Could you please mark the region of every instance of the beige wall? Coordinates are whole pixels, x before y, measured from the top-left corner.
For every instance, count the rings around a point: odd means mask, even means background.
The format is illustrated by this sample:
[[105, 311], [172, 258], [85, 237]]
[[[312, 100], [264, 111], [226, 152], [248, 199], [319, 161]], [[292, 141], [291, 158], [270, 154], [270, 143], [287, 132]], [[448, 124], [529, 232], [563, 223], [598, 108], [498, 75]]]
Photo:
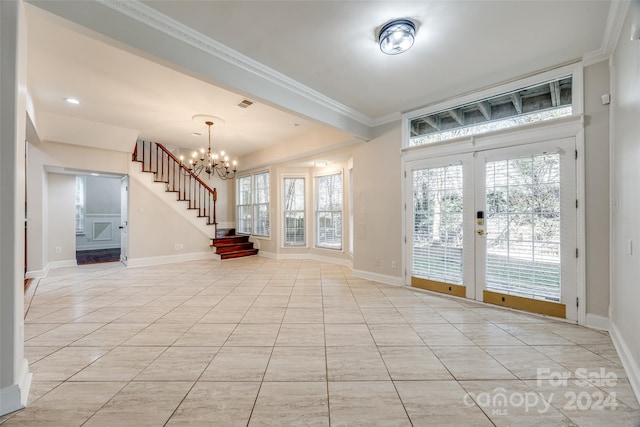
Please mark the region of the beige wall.
[[[160, 199], [151, 191], [143, 186], [138, 180], [129, 179], [129, 261], [131, 262], [138, 258], [146, 258], [179, 255], [191, 253], [211, 252], [210, 241], [196, 228]], [[181, 248], [176, 249], [176, 245], [182, 245]]]
[[[366, 143], [359, 145], [354, 151], [353, 161], [354, 177], [354, 258], [353, 264], [354, 270], [401, 278], [403, 233], [402, 226], [402, 178], [400, 152], [401, 146], [401, 128], [399, 122], [380, 136]], [[396, 261], [397, 268], [393, 269], [391, 265], [392, 261]]]
[[[48, 258], [49, 263], [74, 262], [76, 258], [75, 221], [75, 187], [76, 177], [72, 175], [49, 173], [47, 177], [48, 188], [47, 215], [47, 220], [49, 227], [47, 250]], [[59, 254], [56, 250], [56, 247], [60, 250]]]
[[27, 222], [28, 226], [27, 243], [28, 247], [27, 260], [28, 275], [36, 276], [44, 274], [49, 261], [48, 244], [50, 230], [47, 218], [48, 201], [46, 177], [49, 167], [61, 167], [79, 170], [127, 174], [130, 157], [129, 153], [51, 142], [44, 142], [39, 144], [28, 144], [28, 157], [27, 184], [28, 188], [27, 199]]
[[601, 104], [601, 96], [610, 92], [608, 61], [604, 61], [584, 68], [584, 109], [586, 117], [585, 136], [585, 187], [586, 197], [585, 202], [586, 240], [586, 313], [608, 318], [609, 298], [609, 112], [609, 106]]
[[640, 41], [630, 41], [629, 36], [632, 23], [640, 23], [640, 3], [636, 1], [631, 4], [618, 42], [613, 60], [612, 81], [612, 136], [613, 160], [611, 177], [613, 181], [612, 208], [612, 283], [610, 316], [612, 336], [636, 393], [640, 397], [640, 334], [637, 329], [640, 324], [640, 311], [637, 306], [640, 301], [640, 74]]
[[[30, 275], [36, 276], [44, 274], [49, 263], [59, 260], [59, 254], [55, 254], [55, 247], [60, 246], [60, 240], [50, 222], [52, 215], [57, 218], [59, 212], [49, 213], [49, 209], [58, 208], [57, 201], [60, 197], [72, 197], [73, 209], [69, 214], [69, 219], [74, 222], [75, 202], [75, 176], [69, 175], [69, 180], [74, 182], [74, 186], [68, 189], [64, 196], [57, 191], [59, 187], [49, 188], [47, 181], [48, 169], [54, 167], [119, 174], [125, 175], [129, 173], [130, 154], [124, 152], [105, 150], [52, 142], [45, 142], [35, 145], [29, 144], [28, 195], [28, 270]], [[137, 180], [129, 180], [130, 189], [129, 200], [129, 260], [159, 257], [185, 256], [189, 254], [211, 254], [210, 241], [206, 236], [157, 196], [163, 193], [162, 185], [156, 184], [158, 195], [147, 189]], [[218, 203], [218, 221], [228, 220], [228, 188], [233, 186], [226, 183], [215, 182], [219, 192], [219, 198], [227, 203]], [[68, 246], [75, 246], [75, 240], [73, 245], [63, 245], [63, 251]]]
[[26, 405], [31, 378], [28, 361], [24, 359], [24, 255], [25, 153], [27, 53], [27, 33], [25, 11], [22, 1], [0, 1], [0, 49], [2, 56], [0, 63], [0, 167], [1, 174], [0, 185], [0, 416], [22, 408]]

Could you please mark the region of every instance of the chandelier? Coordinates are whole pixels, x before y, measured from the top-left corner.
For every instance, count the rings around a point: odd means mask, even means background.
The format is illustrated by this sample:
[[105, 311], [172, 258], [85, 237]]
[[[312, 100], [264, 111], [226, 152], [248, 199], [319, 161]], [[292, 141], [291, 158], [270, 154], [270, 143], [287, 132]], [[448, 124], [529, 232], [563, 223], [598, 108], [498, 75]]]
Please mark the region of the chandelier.
[[211, 145], [211, 127], [214, 123], [208, 119], [205, 123], [208, 127], [208, 148], [205, 153], [205, 148], [200, 149], [200, 159], [197, 151], [193, 152], [192, 157], [186, 165], [184, 162], [184, 155], [180, 156], [181, 167], [182, 167], [198, 176], [204, 171], [210, 180], [212, 175], [217, 175], [221, 180], [234, 179], [237, 169], [237, 163], [235, 160], [230, 163], [229, 158], [223, 150], [219, 154], [212, 152]]

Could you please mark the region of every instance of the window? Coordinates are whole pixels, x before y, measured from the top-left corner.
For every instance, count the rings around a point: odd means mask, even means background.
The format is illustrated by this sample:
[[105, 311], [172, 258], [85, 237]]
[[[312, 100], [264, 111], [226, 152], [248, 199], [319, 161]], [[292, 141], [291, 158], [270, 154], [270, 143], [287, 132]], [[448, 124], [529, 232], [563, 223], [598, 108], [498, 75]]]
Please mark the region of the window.
[[305, 178], [284, 178], [284, 246], [303, 246], [306, 244], [305, 235]]
[[237, 208], [237, 218], [236, 225], [238, 233], [249, 234], [251, 233], [251, 190], [252, 176], [237, 178], [237, 198], [236, 202]]
[[254, 227], [253, 234], [260, 236], [269, 236], [269, 211], [270, 189], [269, 183], [270, 177], [269, 172], [264, 172], [253, 176], [254, 184]]
[[352, 256], [354, 252], [354, 208], [353, 185], [353, 167], [349, 171], [349, 252]]
[[270, 223], [269, 212], [270, 190], [270, 175], [268, 171], [236, 179], [237, 180], [236, 202], [237, 208], [237, 229], [238, 233], [249, 234], [260, 236], [269, 236], [269, 227]]
[[76, 209], [75, 218], [75, 226], [76, 234], [85, 234], [85, 206], [86, 200], [85, 195], [86, 181], [86, 177], [82, 176], [76, 176], [75, 199], [75, 205]]
[[509, 128], [516, 127], [566, 116], [573, 114], [572, 99], [572, 92], [573, 76], [565, 76], [560, 78], [499, 95], [483, 99], [437, 112], [413, 118], [409, 122], [410, 135], [409, 146], [417, 146], [427, 144]]
[[413, 276], [420, 278], [436, 281], [455, 284], [463, 284], [463, 165], [450, 165], [450, 166], [425, 169], [418, 169], [413, 171], [413, 209], [414, 215], [413, 224]]
[[342, 214], [343, 196], [342, 173], [316, 177], [316, 246], [322, 248], [342, 250]]

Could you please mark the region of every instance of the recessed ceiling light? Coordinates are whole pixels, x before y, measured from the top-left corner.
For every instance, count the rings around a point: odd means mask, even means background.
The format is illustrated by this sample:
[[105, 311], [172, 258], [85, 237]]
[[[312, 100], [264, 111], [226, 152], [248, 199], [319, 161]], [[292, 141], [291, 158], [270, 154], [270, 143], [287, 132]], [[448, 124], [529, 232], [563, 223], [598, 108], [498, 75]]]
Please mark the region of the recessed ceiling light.
[[99, 174], [97, 173], [91, 173], [91, 176], [99, 176]]
[[329, 164], [328, 163], [327, 161], [315, 161], [314, 164], [314, 166], [319, 167], [325, 167]]
[[71, 104], [77, 105], [81, 103], [80, 102], [78, 99], [69, 97], [67, 97], [63, 99], [65, 100], [65, 101]]

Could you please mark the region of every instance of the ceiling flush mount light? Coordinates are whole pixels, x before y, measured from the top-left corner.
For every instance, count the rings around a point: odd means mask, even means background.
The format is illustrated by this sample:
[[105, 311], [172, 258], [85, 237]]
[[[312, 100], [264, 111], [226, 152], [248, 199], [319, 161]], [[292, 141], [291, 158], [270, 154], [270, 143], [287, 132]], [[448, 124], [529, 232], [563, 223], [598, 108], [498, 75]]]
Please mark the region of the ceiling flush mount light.
[[411, 21], [407, 19], [397, 19], [385, 24], [381, 29], [379, 33], [379, 44], [382, 52], [389, 55], [395, 55], [406, 51], [413, 45], [415, 37], [415, 24]]
[[80, 104], [80, 101], [78, 99], [70, 97], [65, 97], [64, 100], [69, 103], [72, 104], [76, 105]]
[[315, 161], [314, 164], [315, 167], [326, 167], [328, 164], [328, 162], [326, 161]]
[[219, 154], [212, 151], [211, 144], [211, 128], [215, 123], [211, 120], [206, 120], [205, 124], [208, 128], [208, 149], [201, 148], [198, 152], [193, 152], [192, 157], [185, 165], [184, 160], [184, 156], [180, 155], [180, 164], [182, 168], [187, 169], [199, 176], [203, 171], [207, 174], [209, 179], [217, 174], [220, 179], [225, 180], [234, 178], [237, 170], [237, 161], [230, 162], [228, 157], [223, 150]]

